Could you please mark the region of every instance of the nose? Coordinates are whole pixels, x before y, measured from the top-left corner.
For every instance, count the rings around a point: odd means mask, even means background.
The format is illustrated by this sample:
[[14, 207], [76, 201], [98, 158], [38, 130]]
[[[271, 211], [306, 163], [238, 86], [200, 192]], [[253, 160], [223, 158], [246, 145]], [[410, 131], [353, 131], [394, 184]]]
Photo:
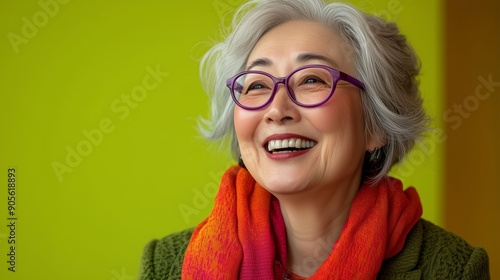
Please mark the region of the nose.
[[292, 101], [288, 95], [285, 84], [278, 84], [278, 88], [273, 100], [265, 109], [267, 110], [264, 116], [266, 123], [283, 124], [289, 122], [300, 121], [300, 114], [298, 106]]

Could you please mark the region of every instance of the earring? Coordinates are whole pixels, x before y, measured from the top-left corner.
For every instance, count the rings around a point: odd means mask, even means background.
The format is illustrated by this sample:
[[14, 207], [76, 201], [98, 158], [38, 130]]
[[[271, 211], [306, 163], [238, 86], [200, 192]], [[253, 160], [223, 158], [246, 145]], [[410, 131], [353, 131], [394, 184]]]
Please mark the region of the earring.
[[369, 160], [368, 160], [371, 165], [376, 165], [380, 160], [382, 156], [382, 151], [383, 147], [378, 147], [373, 150], [374, 151], [369, 152]]
[[241, 154], [238, 159], [238, 165], [243, 168], [247, 168], [246, 167], [241, 156]]
[[364, 176], [373, 176], [375, 175], [382, 169], [385, 162], [386, 156], [386, 146], [381, 146], [383, 147], [378, 147], [371, 151], [366, 151], [365, 154], [363, 166], [363, 172]]

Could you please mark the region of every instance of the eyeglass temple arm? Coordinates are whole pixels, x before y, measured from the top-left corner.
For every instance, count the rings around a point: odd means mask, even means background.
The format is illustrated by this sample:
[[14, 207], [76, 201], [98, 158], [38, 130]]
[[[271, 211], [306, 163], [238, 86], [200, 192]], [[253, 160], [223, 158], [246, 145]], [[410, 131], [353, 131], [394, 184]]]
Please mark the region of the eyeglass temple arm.
[[353, 77], [343, 72], [340, 72], [340, 79], [341, 79], [350, 83], [364, 90], [365, 88], [365, 87], [364, 83]]
[[[229, 89], [234, 88], [234, 90], [239, 93], [243, 90], [243, 86], [235, 81], [231, 80], [228, 80], [226, 83], [226, 84]], [[234, 87], [233, 87], [232, 83], [234, 82]]]

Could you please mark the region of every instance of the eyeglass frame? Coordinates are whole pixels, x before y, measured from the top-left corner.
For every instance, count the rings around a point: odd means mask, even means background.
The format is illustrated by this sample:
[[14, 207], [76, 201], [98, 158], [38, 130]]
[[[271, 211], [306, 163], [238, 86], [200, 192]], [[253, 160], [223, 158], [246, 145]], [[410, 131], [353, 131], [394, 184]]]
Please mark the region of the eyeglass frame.
[[[233, 101], [240, 107], [247, 110], [259, 110], [269, 105], [273, 100], [278, 90], [278, 84], [284, 84], [289, 98], [298, 106], [306, 108], [312, 108], [321, 106], [330, 99], [335, 91], [338, 81], [343, 80], [365, 91], [365, 86], [363, 82], [343, 72], [322, 64], [311, 64], [309, 65], [302, 66], [292, 71], [291, 73], [284, 77], [275, 77], [267, 72], [256, 70], [250, 70], [241, 72], [230, 78], [226, 82], [226, 86], [229, 88]], [[321, 68], [327, 70], [333, 76], [331, 90], [327, 98], [323, 101], [319, 103], [309, 105], [300, 103], [296, 100], [295, 96], [291, 91], [289, 85], [289, 78], [297, 72], [309, 68]], [[240, 103], [235, 94], [235, 85], [237, 79], [246, 74], [261, 74], [267, 76], [273, 81], [274, 85], [271, 95], [266, 103], [257, 107], [249, 107]]]

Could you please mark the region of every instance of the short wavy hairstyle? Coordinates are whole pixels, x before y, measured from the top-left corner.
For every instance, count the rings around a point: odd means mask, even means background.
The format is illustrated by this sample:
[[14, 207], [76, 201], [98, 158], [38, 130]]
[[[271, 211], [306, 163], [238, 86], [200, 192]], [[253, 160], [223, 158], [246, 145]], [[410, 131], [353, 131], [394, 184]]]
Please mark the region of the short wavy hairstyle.
[[229, 33], [224, 41], [217, 43], [203, 56], [200, 66], [200, 76], [203, 87], [211, 100], [211, 109], [210, 118], [200, 120], [199, 129], [203, 136], [210, 140], [220, 140], [226, 147], [229, 143], [234, 158], [238, 159], [240, 155], [238, 143], [235, 133], [233, 115], [234, 103], [225, 82], [229, 78], [244, 69], [248, 56], [257, 42], [266, 32], [279, 25], [289, 21], [304, 20], [322, 23], [341, 36], [347, 45], [345, 49], [351, 56], [357, 77], [364, 82], [366, 87], [361, 97], [367, 135], [374, 137], [385, 143], [382, 167], [365, 178], [373, 182], [378, 181], [387, 174], [393, 165], [401, 160], [427, 128], [428, 118], [423, 108], [417, 76], [420, 70], [420, 62], [405, 36], [401, 35], [396, 24], [387, 22], [380, 18], [363, 12], [352, 6], [341, 3], [326, 3], [322, 0], [253, 0], [245, 3], [235, 12]]

